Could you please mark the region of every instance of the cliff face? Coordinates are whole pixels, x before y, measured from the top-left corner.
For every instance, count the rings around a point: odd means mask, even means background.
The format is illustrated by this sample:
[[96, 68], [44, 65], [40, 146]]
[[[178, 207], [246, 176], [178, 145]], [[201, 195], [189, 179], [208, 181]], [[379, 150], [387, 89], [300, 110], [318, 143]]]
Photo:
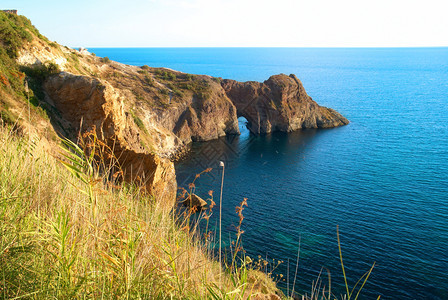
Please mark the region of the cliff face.
[[[182, 147], [194, 141], [205, 141], [214, 139], [227, 134], [239, 134], [236, 108], [227, 96], [221, 86], [209, 76], [191, 75], [173, 71], [160, 71], [156, 69], [151, 69], [145, 72], [153, 80], [150, 87], [143, 85], [137, 93], [138, 97], [134, 105], [138, 108], [140, 116], [147, 128], [158, 128], [158, 130], [165, 130], [175, 137], [177, 147]], [[157, 72], [169, 72], [175, 78], [168, 80], [161, 77]], [[158, 149], [168, 149], [163, 143], [158, 146]], [[133, 90], [138, 88], [133, 84]]]
[[205, 141], [214, 139], [227, 134], [239, 134], [237, 115], [237, 110], [230, 100], [226, 95], [219, 84], [209, 79], [204, 79], [209, 86], [208, 89], [209, 94], [205, 95], [194, 95], [183, 104], [180, 109], [169, 109], [160, 114], [162, 117], [161, 124], [168, 128], [186, 144], [192, 141]]
[[140, 144], [139, 132], [129, 115], [124, 110], [124, 97], [108, 83], [94, 78], [62, 72], [56, 75], [51, 76], [45, 81], [44, 86], [48, 102], [53, 105], [59, 113], [60, 120], [68, 132], [72, 133], [71, 139], [76, 139], [76, 133], [96, 130], [96, 134], [100, 140], [104, 141], [114, 152], [124, 172], [125, 179], [132, 180], [138, 178], [145, 184], [147, 191], [170, 208], [174, 203], [176, 188], [174, 166], [169, 160], [148, 152]]
[[312, 98], [308, 96], [300, 80], [294, 75], [287, 76], [283, 74], [272, 76], [263, 83], [257, 82], [239, 82], [232, 80], [224, 80], [222, 85], [226, 93], [236, 107], [238, 116], [244, 116], [248, 121], [248, 126], [251, 132], [256, 134], [277, 131], [282, 131], [287, 132], [305, 128], [324, 128], [335, 127], [348, 124], [348, 120], [334, 110], [319, 106]]

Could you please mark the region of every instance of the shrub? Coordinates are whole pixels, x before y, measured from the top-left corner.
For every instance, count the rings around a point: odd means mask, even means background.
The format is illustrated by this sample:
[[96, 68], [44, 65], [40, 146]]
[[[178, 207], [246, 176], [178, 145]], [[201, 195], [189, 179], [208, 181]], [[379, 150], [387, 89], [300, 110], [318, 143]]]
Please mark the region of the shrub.
[[179, 90], [175, 88], [173, 89], [172, 89], [174, 96], [178, 97], [182, 97], [183, 95], [182, 91]]
[[146, 75], [145, 76], [145, 82], [150, 86], [154, 86], [154, 81], [152, 77], [148, 74]]
[[162, 69], [157, 69], [153, 72], [157, 75], [157, 77], [163, 80], [173, 80], [173, 81], [177, 79], [177, 77], [175, 73], [171, 71]]
[[134, 121], [138, 128], [146, 132], [146, 129], [142, 121], [139, 117], [134, 115], [133, 118], [134, 116]]
[[[16, 119], [9, 111], [5, 110], [1, 110], [0, 113], [0, 118], [2, 122], [0, 123], [5, 123], [11, 125], [13, 125], [16, 121]], [[2, 124], [0, 124], [0, 125], [4, 125]]]
[[60, 72], [59, 66], [56, 63], [52, 62], [47, 62], [47, 63], [35, 66], [29, 67], [22, 67], [22, 69], [25, 73], [27, 75], [36, 79], [40, 81], [44, 80], [50, 76], [56, 74]]

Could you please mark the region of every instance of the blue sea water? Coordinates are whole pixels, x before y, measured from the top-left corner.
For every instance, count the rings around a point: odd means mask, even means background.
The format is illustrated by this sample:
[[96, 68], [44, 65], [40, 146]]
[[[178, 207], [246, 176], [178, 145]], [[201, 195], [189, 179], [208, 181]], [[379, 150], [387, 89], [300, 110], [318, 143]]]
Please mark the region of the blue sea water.
[[[295, 273], [298, 246], [300, 253], [295, 291], [308, 294], [322, 267], [324, 283], [328, 285], [326, 270], [330, 270], [332, 291], [337, 295], [345, 292], [339, 258], [336, 229], [339, 225], [342, 249], [349, 285], [353, 286], [375, 261], [375, 266], [360, 299], [410, 299], [448, 299], [448, 48], [240, 48], [99, 48], [90, 50], [99, 55], [128, 64], [170, 68], [194, 74], [204, 74], [243, 81], [253, 80], [262, 81], [277, 73], [297, 74], [309, 95], [319, 104], [336, 109], [351, 121], [349, 125], [333, 129], [300, 131], [288, 134], [280, 133], [254, 137], [240, 122], [241, 135], [193, 145], [191, 153], [176, 165], [179, 185], [185, 185], [193, 180], [195, 174], [208, 167], [215, 168], [197, 180], [197, 193], [205, 198], [209, 189], [215, 190], [215, 202], [219, 199], [221, 172], [218, 166], [219, 159], [226, 162], [223, 198], [223, 215], [225, 246], [236, 232], [233, 226], [239, 222], [234, 207], [247, 197], [248, 207], [244, 209], [243, 243], [248, 255], [285, 261], [273, 273], [285, 275], [279, 285], [291, 291]], [[217, 215], [216, 210], [211, 223], [216, 226]]]

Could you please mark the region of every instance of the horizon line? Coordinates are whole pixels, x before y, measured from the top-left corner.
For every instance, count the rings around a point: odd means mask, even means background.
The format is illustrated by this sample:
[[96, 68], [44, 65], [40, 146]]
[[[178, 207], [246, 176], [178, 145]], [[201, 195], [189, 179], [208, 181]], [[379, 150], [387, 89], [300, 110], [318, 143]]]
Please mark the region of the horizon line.
[[81, 48], [79, 47], [88, 48], [143, 48], [141, 49], [148, 48], [267, 48], [290, 49], [398, 49], [407, 49], [424, 48], [448, 48], [448, 45], [444, 46], [70, 46], [70, 48]]

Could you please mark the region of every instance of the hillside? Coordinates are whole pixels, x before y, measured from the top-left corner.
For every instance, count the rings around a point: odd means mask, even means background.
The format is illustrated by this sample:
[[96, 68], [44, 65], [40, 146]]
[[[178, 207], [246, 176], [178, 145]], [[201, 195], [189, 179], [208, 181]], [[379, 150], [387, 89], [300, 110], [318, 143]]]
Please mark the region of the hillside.
[[[279, 292], [269, 275], [260, 272], [267, 262], [256, 262], [246, 256], [238, 243], [241, 234], [238, 230], [233, 260], [222, 267], [217, 264], [210, 249], [216, 246], [216, 241], [201, 238], [189, 218], [191, 211], [180, 217], [173, 214], [177, 191], [176, 177], [172, 160], [187, 149], [191, 141], [206, 141], [230, 134], [239, 134], [237, 117], [244, 116], [252, 133], [261, 134], [276, 131], [291, 131], [303, 128], [327, 128], [348, 124], [347, 120], [334, 110], [320, 106], [308, 96], [299, 79], [294, 75], [274, 75], [264, 82], [240, 82], [203, 75], [193, 75], [163, 68], [129, 66], [51, 42], [38, 31], [27, 18], [0, 11], [0, 132], [1, 150], [0, 203], [1, 231], [0, 260], [2, 275], [0, 292], [3, 298], [133, 298], [227, 298], [231, 295], [236, 298], [277, 299]], [[208, 221], [207, 212], [201, 212], [202, 221]], [[211, 193], [209, 203], [214, 200]]]
[[[99, 299], [175, 299], [234, 298], [278, 299], [278, 292], [271, 278], [254, 265], [232, 261], [223, 268], [217, 263], [211, 250], [217, 242], [204, 238], [195, 225], [190, 223], [191, 210], [177, 216], [172, 210], [176, 192], [173, 163], [159, 152], [160, 137], [172, 135], [172, 140], [180, 139], [162, 127], [155, 133], [141, 121], [142, 107], [136, 106], [139, 101], [158, 110], [166, 109], [164, 99], [156, 97], [164, 94], [155, 87], [148, 88], [143, 78], [150, 76], [140, 68], [126, 66], [87, 54], [83, 54], [49, 41], [38, 32], [25, 17], [0, 12], [0, 259], [0, 298], [5, 299]], [[143, 101], [138, 92], [145, 93], [144, 99], [154, 97], [153, 101]], [[165, 72], [152, 69], [155, 74], [166, 77]], [[200, 215], [204, 222], [211, 210]], [[246, 258], [242, 255], [235, 259], [244, 262]], [[200, 89], [192, 79], [193, 89]]]

